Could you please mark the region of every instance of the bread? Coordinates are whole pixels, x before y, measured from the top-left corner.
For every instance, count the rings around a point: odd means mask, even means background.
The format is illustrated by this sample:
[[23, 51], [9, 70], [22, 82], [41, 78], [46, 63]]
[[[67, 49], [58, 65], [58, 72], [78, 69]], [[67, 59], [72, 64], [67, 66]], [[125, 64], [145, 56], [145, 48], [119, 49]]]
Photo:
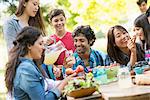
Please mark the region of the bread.
[[140, 75], [136, 75], [135, 79], [135, 83], [138, 85], [150, 85], [150, 74], [142, 74]]

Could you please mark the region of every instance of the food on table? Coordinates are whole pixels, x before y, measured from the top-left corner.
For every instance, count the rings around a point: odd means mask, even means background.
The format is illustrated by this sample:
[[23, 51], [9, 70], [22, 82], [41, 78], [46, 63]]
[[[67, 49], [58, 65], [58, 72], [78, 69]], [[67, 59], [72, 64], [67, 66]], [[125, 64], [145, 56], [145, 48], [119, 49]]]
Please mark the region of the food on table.
[[110, 66], [106, 68], [106, 72], [108, 80], [109, 79], [116, 78], [117, 76], [118, 71], [119, 67], [120, 66], [112, 66], [114, 67]]
[[139, 85], [150, 85], [150, 75], [148, 74], [143, 74], [139, 75], [136, 75], [135, 78], [135, 83]]
[[64, 91], [63, 90], [64, 95], [68, 94], [74, 91], [83, 89], [88, 88], [95, 88], [93, 89], [98, 90], [99, 86], [99, 84], [95, 81], [92, 73], [87, 73], [84, 79], [75, 78], [75, 79], [69, 81], [67, 86], [65, 86]]
[[84, 71], [84, 67], [80, 65], [78, 65], [75, 71], [76, 73], [83, 72]]
[[[150, 66], [147, 61], [138, 61], [140, 62], [136, 62], [136, 63], [133, 67], [133, 72], [135, 72], [138, 74], [139, 72], [139, 74], [143, 74], [144, 71], [150, 70]], [[134, 73], [134, 74], [135, 74], [136, 73]]]
[[67, 68], [66, 70], [66, 74], [69, 75], [73, 74], [74, 72], [72, 68]]
[[66, 70], [66, 74], [69, 75], [74, 73], [75, 71], [77, 74], [84, 71], [84, 67], [80, 65], [78, 65], [76, 69], [76, 70], [71, 69], [73, 68], [67, 68]]

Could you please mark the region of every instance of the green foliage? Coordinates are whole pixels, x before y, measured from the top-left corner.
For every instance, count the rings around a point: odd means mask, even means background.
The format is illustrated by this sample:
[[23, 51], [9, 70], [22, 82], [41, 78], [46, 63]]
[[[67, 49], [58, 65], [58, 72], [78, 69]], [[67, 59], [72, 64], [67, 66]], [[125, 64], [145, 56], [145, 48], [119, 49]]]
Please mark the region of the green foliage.
[[71, 6], [70, 2], [67, 0], [56, 0], [56, 1], [58, 4], [59, 5], [67, 8]]
[[17, 8], [15, 4], [13, 4], [9, 6], [7, 10], [7, 13], [11, 14], [10, 15], [14, 14]]
[[70, 16], [68, 19], [67, 27], [69, 27], [69, 29], [73, 30], [76, 26], [81, 25], [91, 25], [91, 26], [95, 31], [95, 33], [98, 33], [97, 37], [104, 37], [104, 33], [105, 33], [107, 28], [113, 25], [118, 24], [123, 24], [127, 22], [127, 18], [126, 20], [127, 14], [126, 16], [127, 9], [126, 5], [127, 5], [125, 0], [74, 0], [57, 0], [57, 4], [60, 6], [64, 6], [62, 8], [68, 11], [70, 15]]
[[3, 3], [8, 3], [9, 5], [5, 13], [9, 14], [10, 15], [14, 14], [17, 8], [16, 4], [14, 3], [19, 0], [2, 0]]
[[[56, 5], [42, 5], [41, 7], [43, 14], [45, 22], [46, 20], [46, 25], [47, 29], [50, 29], [50, 26], [48, 22], [48, 17], [47, 15], [52, 8], [60, 8], [64, 10], [66, 14], [67, 18], [67, 23], [66, 25], [69, 30], [72, 31], [79, 25], [90, 25], [94, 30], [98, 37], [102, 37], [106, 36], [103, 34], [106, 33], [109, 27], [118, 24], [124, 24], [128, 22], [128, 17], [127, 19], [129, 13], [128, 13], [130, 9], [128, 9], [128, 5], [134, 3], [134, 6], [136, 5], [136, 1], [130, 0], [56, 0]], [[10, 4], [10, 5], [8, 8], [8, 9], [7, 13], [11, 14], [15, 12], [16, 9], [15, 2], [19, 1], [17, 0], [11, 0], [11, 3], [10, 0], [3, 0], [3, 2], [6, 2]], [[132, 8], [136, 8], [137, 7], [132, 7]]]

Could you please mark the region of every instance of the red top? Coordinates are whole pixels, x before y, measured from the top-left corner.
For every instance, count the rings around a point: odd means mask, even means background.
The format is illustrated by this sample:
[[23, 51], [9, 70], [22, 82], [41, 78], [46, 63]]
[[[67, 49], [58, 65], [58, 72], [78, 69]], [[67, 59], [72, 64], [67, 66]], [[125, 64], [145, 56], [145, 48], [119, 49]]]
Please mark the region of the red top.
[[[60, 41], [59, 40], [64, 43], [66, 49], [69, 50], [73, 50], [73, 53], [75, 51], [74, 42], [72, 35], [70, 32], [66, 32], [66, 34], [61, 38], [60, 38], [56, 35], [54, 34], [49, 37], [51, 37], [56, 39], [56, 42]], [[59, 57], [55, 63], [55, 65], [63, 65], [63, 63], [65, 55], [65, 51], [61, 53]]]

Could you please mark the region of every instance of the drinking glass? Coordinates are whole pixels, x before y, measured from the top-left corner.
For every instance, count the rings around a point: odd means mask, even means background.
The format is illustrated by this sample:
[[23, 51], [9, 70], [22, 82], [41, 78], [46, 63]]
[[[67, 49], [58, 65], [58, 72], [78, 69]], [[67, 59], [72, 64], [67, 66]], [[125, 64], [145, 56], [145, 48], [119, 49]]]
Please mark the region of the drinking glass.
[[120, 88], [127, 88], [132, 86], [132, 82], [130, 74], [129, 69], [128, 67], [121, 67], [123, 68], [119, 68], [118, 75], [118, 84]]

